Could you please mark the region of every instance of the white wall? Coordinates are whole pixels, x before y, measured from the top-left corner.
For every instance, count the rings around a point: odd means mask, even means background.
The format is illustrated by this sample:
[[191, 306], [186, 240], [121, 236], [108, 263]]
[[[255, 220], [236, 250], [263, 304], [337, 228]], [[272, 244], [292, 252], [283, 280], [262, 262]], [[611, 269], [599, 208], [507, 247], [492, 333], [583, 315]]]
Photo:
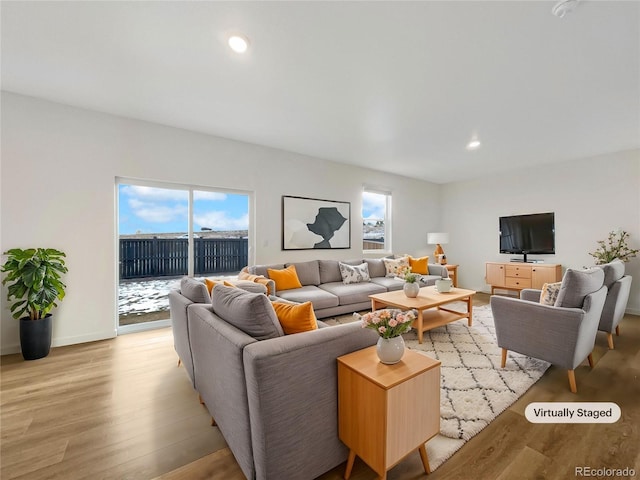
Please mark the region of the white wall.
[[[66, 277], [67, 295], [55, 313], [53, 346], [90, 341], [115, 336], [117, 322], [116, 290], [117, 276], [116, 266], [115, 177], [123, 177], [252, 191], [255, 198], [255, 263], [265, 263], [322, 258], [361, 258], [361, 194], [363, 183], [389, 188], [393, 196], [393, 245], [395, 251], [423, 255], [432, 249], [426, 245], [426, 232], [439, 228], [438, 198], [440, 186], [366, 169], [338, 164], [283, 151], [80, 109], [2, 91], [1, 186], [1, 219], [0, 250], [45, 246], [66, 251], [69, 271]], [[352, 228], [352, 249], [333, 251], [281, 251], [281, 195], [295, 195], [351, 202]], [[6, 286], [2, 290], [0, 353], [18, 352], [18, 321], [11, 317], [6, 300]]]
[[[498, 217], [503, 215], [549, 212], [555, 212], [556, 255], [531, 255], [530, 258], [542, 258], [548, 263], [560, 263], [566, 269], [593, 265], [593, 258], [587, 253], [596, 250], [598, 240], [604, 240], [610, 231], [620, 227], [631, 234], [630, 244], [632, 248], [640, 248], [640, 149], [533, 168], [477, 180], [444, 185], [442, 189], [442, 214], [444, 230], [450, 232], [450, 243], [445, 248], [449, 262], [460, 264], [459, 270], [460, 286], [486, 292], [491, 290], [484, 280], [486, 261], [508, 261], [513, 256], [498, 253]], [[640, 314], [640, 256], [631, 260], [626, 266], [626, 272], [634, 277], [627, 312]]]

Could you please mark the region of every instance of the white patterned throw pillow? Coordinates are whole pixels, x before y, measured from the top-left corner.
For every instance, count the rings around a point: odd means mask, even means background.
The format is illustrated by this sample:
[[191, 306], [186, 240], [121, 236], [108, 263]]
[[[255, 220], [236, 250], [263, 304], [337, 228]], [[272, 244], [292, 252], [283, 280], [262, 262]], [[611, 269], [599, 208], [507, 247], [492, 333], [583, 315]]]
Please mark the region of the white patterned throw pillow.
[[370, 281], [370, 276], [367, 263], [363, 263], [359, 265], [349, 265], [345, 263], [339, 262], [339, 266], [342, 279], [344, 284], [348, 284], [364, 282]]
[[382, 259], [385, 266], [386, 272], [386, 277], [396, 277], [406, 272], [410, 265], [408, 257], [401, 257], [396, 259], [386, 258]]
[[555, 305], [556, 300], [558, 296], [562, 282], [556, 282], [554, 283], [546, 283], [542, 286], [540, 298], [539, 302], [542, 304], [551, 306]]

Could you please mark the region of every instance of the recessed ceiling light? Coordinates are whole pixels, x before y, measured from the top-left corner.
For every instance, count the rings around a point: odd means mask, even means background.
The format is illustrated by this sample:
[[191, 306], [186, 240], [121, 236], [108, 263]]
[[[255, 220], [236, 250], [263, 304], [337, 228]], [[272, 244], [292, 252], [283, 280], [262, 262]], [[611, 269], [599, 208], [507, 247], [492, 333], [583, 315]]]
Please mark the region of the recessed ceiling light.
[[231, 49], [237, 53], [245, 53], [249, 45], [249, 41], [247, 37], [240, 35], [234, 35], [229, 37], [228, 44]]
[[481, 146], [481, 142], [478, 139], [474, 138], [467, 144], [466, 149], [469, 150], [473, 150], [477, 149]]

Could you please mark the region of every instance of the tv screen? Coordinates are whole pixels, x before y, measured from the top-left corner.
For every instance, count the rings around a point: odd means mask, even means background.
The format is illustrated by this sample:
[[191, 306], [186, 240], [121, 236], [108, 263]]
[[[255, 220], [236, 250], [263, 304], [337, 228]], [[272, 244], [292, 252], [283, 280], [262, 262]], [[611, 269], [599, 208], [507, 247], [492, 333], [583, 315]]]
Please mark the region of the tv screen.
[[500, 253], [523, 254], [534, 254], [555, 254], [555, 241], [554, 212], [550, 213], [544, 213], [524, 215], [506, 216], [499, 218], [500, 240]]

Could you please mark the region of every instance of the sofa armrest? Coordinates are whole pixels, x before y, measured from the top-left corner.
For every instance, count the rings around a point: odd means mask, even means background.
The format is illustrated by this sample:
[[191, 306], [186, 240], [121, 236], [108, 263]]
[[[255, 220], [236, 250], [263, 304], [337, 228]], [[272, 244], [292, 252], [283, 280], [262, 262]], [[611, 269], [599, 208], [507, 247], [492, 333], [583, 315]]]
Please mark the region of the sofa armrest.
[[520, 299], [532, 302], [537, 302], [539, 303], [541, 292], [541, 290], [533, 289], [523, 289], [520, 293]]
[[170, 316], [174, 341], [174, 347], [178, 356], [182, 362], [191, 381], [195, 386], [194, 379], [192, 354], [189, 339], [189, 334], [187, 318], [187, 307], [194, 303], [184, 296], [177, 290], [171, 290], [169, 293], [169, 298]]
[[344, 461], [347, 457], [348, 451], [338, 436], [337, 357], [376, 344], [378, 336], [374, 331], [362, 328], [360, 322], [356, 322], [267, 340], [245, 346], [244, 359], [252, 434], [252, 442], [257, 479], [294, 478], [315, 478]]
[[449, 274], [446, 265], [434, 264], [428, 264], [428, 271], [429, 275], [439, 275], [443, 278], [449, 278]]
[[263, 285], [266, 289], [267, 295], [276, 295], [276, 290], [275, 281], [261, 275], [255, 275], [250, 273], [248, 266], [244, 266], [239, 273], [238, 278], [240, 280], [246, 280], [254, 282]]

